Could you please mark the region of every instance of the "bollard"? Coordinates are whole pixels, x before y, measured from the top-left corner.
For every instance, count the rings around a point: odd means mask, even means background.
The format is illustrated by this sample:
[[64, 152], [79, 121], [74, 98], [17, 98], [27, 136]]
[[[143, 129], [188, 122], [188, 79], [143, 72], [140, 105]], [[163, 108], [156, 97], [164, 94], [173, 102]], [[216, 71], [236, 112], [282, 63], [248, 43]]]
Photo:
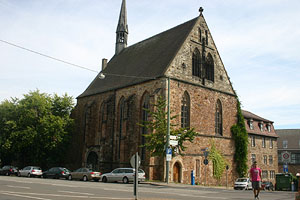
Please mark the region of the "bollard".
[[191, 185], [195, 185], [195, 177], [194, 170], [192, 170], [191, 173]]

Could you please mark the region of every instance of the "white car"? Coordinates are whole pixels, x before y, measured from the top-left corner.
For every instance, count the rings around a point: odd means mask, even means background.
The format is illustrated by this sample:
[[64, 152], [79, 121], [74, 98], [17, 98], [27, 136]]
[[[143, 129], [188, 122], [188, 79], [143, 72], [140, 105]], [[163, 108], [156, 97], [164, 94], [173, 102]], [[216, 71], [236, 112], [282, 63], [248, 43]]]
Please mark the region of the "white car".
[[18, 176], [37, 177], [35, 176], [40, 177], [41, 177], [43, 173], [42, 172], [41, 168], [36, 166], [28, 166], [24, 168], [20, 170], [19, 169]]
[[234, 188], [235, 189], [243, 189], [247, 190], [252, 189], [252, 183], [249, 178], [239, 178], [235, 181]]
[[[135, 181], [134, 180], [134, 173], [135, 173], [133, 168], [116, 168], [118, 169], [114, 169], [112, 172], [103, 174], [102, 173], [101, 178], [102, 182], [117, 182], [122, 181], [123, 183], [127, 183]], [[145, 172], [141, 169], [139, 169], [138, 174], [138, 181], [144, 181], [145, 179]]]

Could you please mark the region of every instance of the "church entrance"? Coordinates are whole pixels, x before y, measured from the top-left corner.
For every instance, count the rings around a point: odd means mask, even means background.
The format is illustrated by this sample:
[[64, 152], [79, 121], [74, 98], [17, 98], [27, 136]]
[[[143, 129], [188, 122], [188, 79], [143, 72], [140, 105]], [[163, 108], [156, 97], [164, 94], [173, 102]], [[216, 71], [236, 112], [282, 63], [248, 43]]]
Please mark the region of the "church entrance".
[[181, 183], [179, 182], [181, 182], [180, 178], [181, 178], [180, 176], [181, 168], [180, 164], [177, 162], [176, 162], [173, 167], [173, 182]]
[[87, 158], [87, 168], [89, 168], [95, 170], [99, 170], [98, 161], [98, 156], [95, 152], [91, 151], [93, 152], [90, 152]]

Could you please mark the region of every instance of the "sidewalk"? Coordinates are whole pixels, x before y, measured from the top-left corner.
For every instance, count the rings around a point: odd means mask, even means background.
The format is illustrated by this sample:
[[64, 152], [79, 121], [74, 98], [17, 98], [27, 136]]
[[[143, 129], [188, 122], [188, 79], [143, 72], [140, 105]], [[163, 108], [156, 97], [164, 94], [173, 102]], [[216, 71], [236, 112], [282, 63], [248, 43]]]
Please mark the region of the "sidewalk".
[[179, 183], [174, 183], [172, 182], [168, 184], [166, 182], [150, 181], [146, 181], [140, 184], [148, 184], [158, 186], [173, 187], [177, 187], [194, 188], [213, 188], [224, 189], [233, 190], [233, 187], [227, 186], [229, 187], [223, 186], [209, 186], [199, 185], [195, 185]]

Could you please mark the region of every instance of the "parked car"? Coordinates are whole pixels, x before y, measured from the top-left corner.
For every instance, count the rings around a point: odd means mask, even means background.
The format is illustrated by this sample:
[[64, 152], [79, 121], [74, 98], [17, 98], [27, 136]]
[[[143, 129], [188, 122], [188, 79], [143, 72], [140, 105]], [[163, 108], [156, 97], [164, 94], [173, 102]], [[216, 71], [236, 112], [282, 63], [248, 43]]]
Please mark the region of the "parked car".
[[[102, 182], [117, 182], [122, 181], [123, 183], [127, 183], [135, 181], [134, 180], [134, 169], [132, 168], [117, 168], [118, 169], [114, 169], [112, 172], [103, 174], [102, 173], [101, 178]], [[145, 172], [141, 169], [139, 169], [138, 174], [138, 181], [144, 181], [145, 179]]]
[[70, 172], [70, 173], [68, 177], [69, 180], [76, 179], [86, 181], [90, 180], [99, 181], [100, 179], [100, 177], [101, 173], [99, 172], [93, 171], [92, 169], [84, 168], [80, 168], [74, 171], [75, 172]]
[[68, 169], [61, 167], [53, 167], [48, 170], [43, 172], [42, 175], [43, 178], [63, 178], [68, 179], [69, 177], [70, 171]]
[[236, 180], [234, 184], [234, 189], [243, 189], [247, 190], [252, 189], [252, 184], [249, 178], [240, 178], [236, 179]]
[[262, 184], [262, 189], [265, 190], [270, 190], [274, 191], [274, 186], [272, 182], [268, 181], [263, 181]]
[[0, 175], [8, 175], [6, 176], [14, 175], [18, 175], [18, 168], [10, 165], [5, 165], [7, 166], [3, 166], [0, 170]]
[[42, 171], [40, 167], [34, 166], [28, 166], [24, 168], [20, 170], [19, 169], [18, 176], [36, 177], [41, 177], [42, 175]]

